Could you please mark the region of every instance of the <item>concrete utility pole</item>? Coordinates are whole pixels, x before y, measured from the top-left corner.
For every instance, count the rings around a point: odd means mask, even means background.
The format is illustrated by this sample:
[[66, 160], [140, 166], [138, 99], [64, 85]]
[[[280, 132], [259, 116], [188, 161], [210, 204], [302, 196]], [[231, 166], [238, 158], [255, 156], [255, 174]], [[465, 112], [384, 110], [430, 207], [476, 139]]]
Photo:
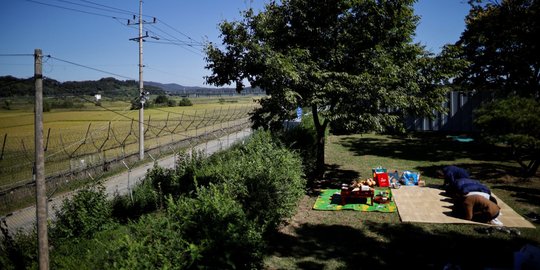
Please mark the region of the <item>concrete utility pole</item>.
[[139, 36], [138, 40], [139, 46], [139, 88], [141, 107], [139, 111], [139, 159], [142, 160], [144, 159], [144, 105], [145, 101], [143, 75], [143, 31], [142, 8], [142, 0], [139, 0]]
[[[128, 19], [128, 25], [135, 24], [139, 24], [139, 37], [130, 39], [130, 40], [139, 42], [139, 89], [140, 99], [139, 120], [139, 159], [142, 160], [144, 159], [144, 104], [146, 100], [146, 94], [144, 90], [143, 71], [143, 46], [144, 38], [148, 37], [148, 34], [143, 36], [143, 24], [145, 23], [142, 18], [142, 0], [139, 0], [139, 15], [138, 22], [131, 23]], [[153, 22], [155, 24], [155, 17]], [[135, 14], [134, 17], [135, 20]]]
[[42, 53], [41, 49], [35, 49], [34, 58], [35, 56], [35, 74], [34, 76], [35, 82], [35, 153], [34, 174], [36, 186], [36, 208], [37, 224], [39, 269], [43, 270], [49, 268], [49, 253], [48, 244], [47, 221], [47, 204], [46, 187], [44, 171], [44, 159], [43, 136], [43, 92], [42, 59]]

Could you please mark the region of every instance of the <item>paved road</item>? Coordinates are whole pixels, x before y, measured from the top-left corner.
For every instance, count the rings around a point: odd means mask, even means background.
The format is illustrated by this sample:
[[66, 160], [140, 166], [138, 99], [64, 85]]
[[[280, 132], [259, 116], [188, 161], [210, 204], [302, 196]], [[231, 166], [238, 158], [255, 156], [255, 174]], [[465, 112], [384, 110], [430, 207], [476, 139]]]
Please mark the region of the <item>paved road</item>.
[[[153, 162], [151, 162], [135, 168], [132, 168], [128, 171], [111, 177], [105, 180], [104, 184], [107, 194], [112, 197], [116, 194], [124, 195], [128, 193], [133, 186], [144, 178], [147, 171], [153, 167]], [[36, 214], [36, 209], [34, 205], [14, 212], [4, 218], [11, 234], [19, 230], [27, 231], [35, 226]], [[234, 143], [242, 140], [251, 134], [251, 129], [244, 129], [244, 130], [195, 146], [192, 151], [201, 151], [208, 155], [210, 155], [219, 150], [227, 148]], [[64, 199], [73, 195], [73, 193], [68, 193], [62, 195], [56, 196], [49, 200], [48, 205], [49, 220], [54, 218], [54, 207], [59, 207]], [[174, 168], [176, 157], [172, 155], [167, 157], [157, 160], [158, 165], [165, 168]]]

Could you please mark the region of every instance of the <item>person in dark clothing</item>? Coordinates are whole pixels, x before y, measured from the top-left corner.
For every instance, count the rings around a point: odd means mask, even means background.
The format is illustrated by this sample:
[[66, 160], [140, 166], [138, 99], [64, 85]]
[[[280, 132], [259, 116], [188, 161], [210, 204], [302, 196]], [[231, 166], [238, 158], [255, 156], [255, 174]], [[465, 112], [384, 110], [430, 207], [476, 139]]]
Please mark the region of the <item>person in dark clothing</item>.
[[470, 179], [469, 172], [462, 168], [455, 166], [451, 165], [445, 167], [439, 172], [444, 179], [444, 186], [448, 195], [451, 197], [461, 197], [470, 192], [483, 192], [491, 195], [489, 188], [477, 180]]
[[444, 177], [444, 186], [452, 184], [455, 180], [459, 179], [468, 178], [470, 177], [468, 171], [462, 168], [455, 166], [451, 165], [443, 168], [442, 173]]
[[456, 197], [463, 196], [471, 192], [482, 192], [491, 195], [491, 192], [489, 188], [477, 180], [466, 178], [461, 178], [456, 180], [447, 186], [446, 190], [451, 197]]

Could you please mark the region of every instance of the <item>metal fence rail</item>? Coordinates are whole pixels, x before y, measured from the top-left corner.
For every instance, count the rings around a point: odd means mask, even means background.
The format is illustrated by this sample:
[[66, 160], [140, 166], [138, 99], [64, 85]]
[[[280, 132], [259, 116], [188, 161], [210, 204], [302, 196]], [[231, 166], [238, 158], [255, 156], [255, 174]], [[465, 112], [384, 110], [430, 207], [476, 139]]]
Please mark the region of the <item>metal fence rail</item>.
[[[84, 131], [75, 132], [51, 129], [45, 132], [46, 139], [45, 170], [47, 182], [47, 189], [53, 191], [67, 183], [81, 179], [98, 178], [102, 175], [125, 165], [131, 166], [138, 161], [138, 123], [133, 121], [108, 122], [107, 124], [90, 122]], [[249, 107], [199, 111], [189, 114], [181, 113], [173, 116], [167, 115], [167, 119], [145, 119], [145, 151], [148, 157], [155, 159], [163, 155], [177, 152], [183, 148], [187, 148], [205, 141], [217, 138], [250, 126], [249, 113], [253, 108]], [[24, 137], [12, 138], [6, 133], [0, 142], [2, 158], [0, 160], [0, 212], [4, 210], [15, 201], [34, 195], [34, 183], [32, 179], [33, 155], [33, 137]]]

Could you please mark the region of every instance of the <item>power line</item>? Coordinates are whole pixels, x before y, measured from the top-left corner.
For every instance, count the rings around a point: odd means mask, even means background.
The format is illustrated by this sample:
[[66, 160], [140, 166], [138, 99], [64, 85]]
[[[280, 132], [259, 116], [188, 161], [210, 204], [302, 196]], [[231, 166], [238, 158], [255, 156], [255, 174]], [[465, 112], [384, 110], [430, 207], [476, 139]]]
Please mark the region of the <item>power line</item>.
[[[99, 7], [93, 7], [95, 6], [81, 4], [66, 0], [56, 0], [56, 1], [78, 6], [81, 7], [99, 10], [112, 13], [119, 13], [124, 15], [128, 15], [137, 16], [135, 12], [130, 11], [101, 4], [86, 0], [78, 0], [80, 1], [92, 4]], [[74, 8], [47, 3], [42, 2], [35, 0], [28, 0], [26, 1], [48, 6], [68, 10], [87, 14], [92, 15], [110, 18], [117, 19], [130, 20], [130, 18], [116, 16], [100, 13], [90, 11]], [[199, 41], [197, 41], [188, 35], [180, 31], [162, 20], [158, 21], [162, 23], [167, 27], [187, 38], [193, 42], [193, 45], [198, 44], [203, 44]], [[163, 30], [159, 30], [179, 41], [182, 41]], [[143, 17], [157, 18], [154, 16], [144, 15]]]
[[[116, 10], [122, 12], [132, 15], [136, 15], [138, 13], [136, 12], [135, 12], [123, 9], [113, 7], [101, 4], [87, 0], [79, 0], [79, 1], [88, 3], [107, 8], [112, 10]], [[144, 17], [149, 17], [151, 16], [144, 15]]]
[[28, 0], [26, 1], [31, 2], [47, 6], [63, 9], [73, 11], [87, 14], [104, 17], [111, 18], [119, 18], [123, 19], [128, 20], [128, 18], [123, 18], [115, 16], [101, 14], [94, 12], [86, 11], [78, 9], [61, 6], [53, 4], [46, 3], [34, 0]]
[[66, 0], [55, 0], [61, 2], [62, 2], [73, 5], [89, 8], [103, 11], [110, 12], [114, 12], [119, 13], [117, 12], [127, 15], [133, 15], [136, 14], [131, 12], [117, 11], [111, 11], [113, 10], [97, 7], [95, 7], [87, 5], [77, 3]]
[[195, 41], [194, 39], [180, 31], [171, 26], [164, 21], [160, 20], [160, 22], [164, 23], [163, 24], [171, 29], [176, 32], [179, 33], [184, 36], [193, 41]]
[[0, 54], [0, 57], [13, 57], [28, 56], [34, 56], [34, 54]]
[[[186, 50], [191, 52], [197, 55], [204, 57], [204, 56], [201, 51], [197, 51], [193, 49], [188, 48], [181, 44], [170, 42], [165, 42], [153, 41], [149, 40], [144, 42], [153, 43], [162, 44], [173, 45], [181, 47]], [[190, 45], [189, 47], [191, 47]]]
[[51, 56], [52, 55], [47, 55], [46, 57], [59, 61], [73, 65], [96, 71], [107, 74], [123, 78], [131, 80], [137, 80], [133, 78], [125, 76], [110, 72], [100, 69], [95, 68], [80, 64], [70, 61], [66, 60]]
[[[135, 15], [138, 13], [131, 11], [127, 10], [113, 7], [97, 3], [92, 1], [86, 0], [80, 0], [78, 1], [89, 3], [98, 6], [113, 10], [115, 10], [122, 13], [131, 15]], [[160, 19], [159, 21], [169, 28], [185, 37], [194, 42], [200, 43], [192, 38], [188, 35], [182, 32], [168, 24], [164, 21]], [[156, 16], [143, 15], [143, 17], [154, 18], [156, 18]], [[56, 0], [59, 1], [67, 1], [65, 0]]]

